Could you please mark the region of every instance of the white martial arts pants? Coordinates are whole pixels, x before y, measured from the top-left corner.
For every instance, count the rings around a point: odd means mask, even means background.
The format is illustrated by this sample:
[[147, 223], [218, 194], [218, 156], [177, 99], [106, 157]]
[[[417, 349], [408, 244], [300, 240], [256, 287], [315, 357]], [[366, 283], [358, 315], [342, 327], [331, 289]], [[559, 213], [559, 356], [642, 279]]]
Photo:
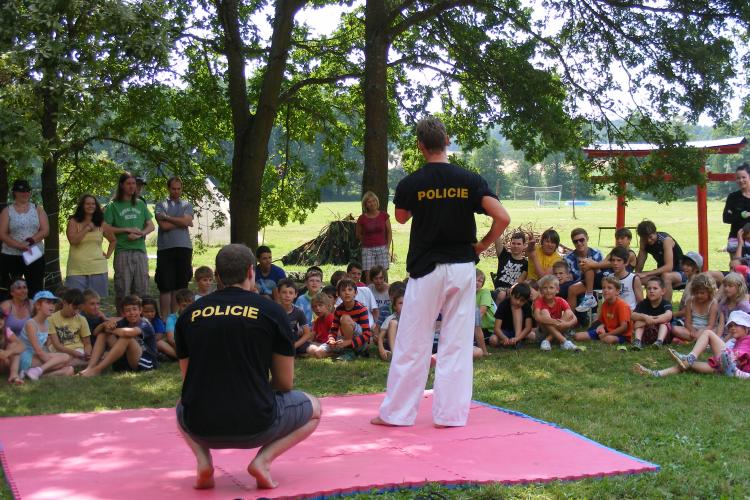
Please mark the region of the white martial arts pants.
[[385, 422], [395, 425], [413, 425], [429, 372], [435, 321], [442, 310], [442, 321], [439, 339], [433, 399], [433, 422], [438, 425], [461, 426], [467, 423], [472, 392], [473, 374], [473, 361], [472, 357], [476, 302], [476, 273], [474, 263], [438, 264], [433, 272], [421, 278], [409, 278], [407, 285], [388, 377], [386, 397], [380, 408], [380, 416]]

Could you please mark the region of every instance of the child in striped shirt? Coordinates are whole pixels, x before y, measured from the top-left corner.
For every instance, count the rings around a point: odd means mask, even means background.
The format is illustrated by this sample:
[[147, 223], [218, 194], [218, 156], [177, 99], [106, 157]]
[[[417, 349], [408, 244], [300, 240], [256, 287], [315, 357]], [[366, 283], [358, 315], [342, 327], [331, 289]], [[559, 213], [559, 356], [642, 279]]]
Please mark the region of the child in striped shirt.
[[334, 311], [334, 316], [327, 343], [320, 346], [315, 353], [315, 357], [322, 358], [337, 355], [337, 360], [346, 361], [352, 361], [357, 354], [363, 354], [367, 352], [371, 335], [369, 316], [367, 308], [355, 300], [357, 289], [355, 282], [348, 278], [343, 278], [337, 284], [337, 293], [342, 302]]

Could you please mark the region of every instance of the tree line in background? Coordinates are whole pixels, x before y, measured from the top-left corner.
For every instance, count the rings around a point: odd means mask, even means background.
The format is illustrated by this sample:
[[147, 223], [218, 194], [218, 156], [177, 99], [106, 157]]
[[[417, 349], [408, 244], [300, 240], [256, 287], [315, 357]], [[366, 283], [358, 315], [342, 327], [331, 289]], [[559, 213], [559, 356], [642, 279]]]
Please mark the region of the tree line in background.
[[[9, 178], [40, 173], [41, 198], [52, 220], [46, 260], [58, 267], [59, 223], [81, 193], [110, 194], [118, 173], [126, 167], [147, 176], [154, 196], [166, 195], [166, 188], [153, 180], [181, 174], [187, 197], [197, 200], [206, 194], [204, 180], [210, 176], [230, 196], [231, 238], [255, 247], [259, 228], [277, 222], [302, 221], [322, 197], [373, 190], [386, 205], [390, 183], [400, 174], [394, 163], [406, 173], [420, 165], [412, 125], [436, 103], [455, 143], [454, 160], [481, 173], [504, 194], [511, 183], [564, 184], [574, 171], [587, 183], [575, 188], [602, 189], [595, 177], [627, 178], [634, 191], [674, 200], [685, 186], [702, 181], [697, 169], [704, 158], [682, 148], [699, 116], [707, 116], [722, 125], [714, 130], [717, 135], [742, 134], [748, 118], [726, 125], [729, 99], [747, 88], [749, 6], [745, 0], [668, 0], [655, 5], [619, 0], [541, 0], [531, 5], [517, 0], [206, 0], [9, 0], [0, 4], [0, 200], [7, 196]], [[663, 145], [671, 154], [626, 162], [620, 170], [581, 157], [580, 146], [599, 140], [616, 143], [636, 139]], [[304, 12], [333, 7], [335, 27], [323, 35], [300, 20]], [[672, 174], [673, 184], [656, 190], [650, 179], [662, 172]], [[725, 168], [736, 159], [713, 160], [715, 169]], [[351, 179], [362, 179], [358, 190], [350, 188]], [[509, 158], [515, 168], [499, 169]]]

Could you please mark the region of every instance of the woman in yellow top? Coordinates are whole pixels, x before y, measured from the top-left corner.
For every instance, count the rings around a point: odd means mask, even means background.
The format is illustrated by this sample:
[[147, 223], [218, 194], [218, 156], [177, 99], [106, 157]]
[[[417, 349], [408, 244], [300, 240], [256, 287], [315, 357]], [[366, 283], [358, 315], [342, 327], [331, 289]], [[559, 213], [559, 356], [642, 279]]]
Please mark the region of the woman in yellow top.
[[548, 229], [541, 234], [540, 242], [540, 246], [536, 246], [536, 241], [532, 238], [530, 239], [527, 250], [528, 262], [528, 270], [527, 279], [537, 281], [543, 276], [551, 273], [553, 264], [563, 259], [557, 251], [560, 241], [559, 234], [553, 229]]
[[[115, 238], [108, 229], [108, 225], [104, 222], [102, 209], [95, 197], [89, 194], [84, 194], [80, 199], [75, 212], [69, 219], [66, 232], [67, 238], [70, 244], [66, 275], [65, 286], [82, 290], [93, 289], [102, 297], [106, 297], [108, 293], [108, 268], [107, 259], [113, 254]], [[105, 237], [109, 243], [106, 253], [102, 251], [102, 242]]]

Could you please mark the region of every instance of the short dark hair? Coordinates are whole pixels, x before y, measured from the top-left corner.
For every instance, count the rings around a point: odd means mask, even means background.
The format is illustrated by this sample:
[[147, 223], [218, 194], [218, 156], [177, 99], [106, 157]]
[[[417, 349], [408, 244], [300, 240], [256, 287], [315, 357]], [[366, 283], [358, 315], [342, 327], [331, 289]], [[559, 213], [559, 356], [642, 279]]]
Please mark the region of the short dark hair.
[[446, 146], [447, 132], [444, 124], [437, 118], [433, 116], [428, 116], [419, 121], [416, 125], [416, 133], [418, 142], [422, 144], [428, 151], [436, 152], [445, 150]]
[[610, 253], [610, 257], [616, 257], [622, 260], [627, 263], [629, 256], [629, 250], [624, 247], [619, 245], [614, 247]]
[[332, 285], [325, 285], [321, 290], [321, 292], [333, 297], [337, 296], [337, 294], [336, 287]]
[[750, 164], [747, 163], [749, 162], [743, 162], [742, 164], [736, 167], [736, 172], [738, 172], [741, 170], [745, 171], [749, 176], [750, 174]]
[[664, 289], [665, 285], [663, 278], [660, 276], [650, 276], [646, 281], [646, 285], [650, 282], [655, 282], [659, 284], [660, 288]]
[[355, 290], [356, 292], [357, 288], [356, 283], [352, 280], [348, 278], [341, 278], [343, 279], [339, 280], [336, 286], [337, 293], [340, 295], [342, 290], [346, 288], [351, 288]]
[[539, 285], [538, 281], [534, 280], [529, 280], [527, 283], [529, 287], [530, 288], [536, 291], [539, 291]]
[[352, 261], [347, 265], [346, 272], [349, 273], [354, 268], [361, 270], [363, 270], [363, 268], [362, 264], [356, 261]]
[[265, 245], [260, 245], [262, 246], [258, 246], [256, 253], [256, 254], [259, 258], [261, 254], [268, 253], [272, 253], [271, 248]]
[[283, 278], [277, 282], [277, 288], [279, 291], [284, 287], [292, 288], [295, 292], [295, 295], [298, 291], [298, 289], [294, 281], [288, 278]]
[[570, 272], [570, 266], [567, 260], [563, 259], [562, 260], [556, 261], [552, 266], [552, 270], [559, 268], [564, 268], [566, 272]]
[[385, 278], [385, 270], [383, 266], [379, 265], [373, 265], [369, 270], [369, 277], [371, 281], [373, 277], [374, 276], [378, 276], [376, 275], [383, 274]]
[[617, 229], [614, 234], [616, 239], [619, 238], [627, 237], [628, 239], [632, 240], [632, 232], [627, 228], [624, 227]]
[[166, 184], [168, 188], [171, 188], [171, 184], [174, 182], [180, 182], [181, 184], [183, 183], [180, 177], [178, 176], [173, 176], [168, 179]]
[[213, 278], [214, 273], [209, 266], [200, 266], [195, 270], [194, 275], [194, 280], [197, 281], [205, 277]]
[[127, 295], [121, 300], [120, 305], [121, 308], [124, 309], [124, 307], [134, 305], [140, 308], [142, 307], [142, 301], [140, 297], [136, 295]]
[[339, 281], [343, 278], [345, 278], [347, 274], [345, 271], [337, 270], [331, 276], [330, 281], [331, 285], [335, 287]]
[[540, 239], [541, 242], [548, 240], [552, 242], [558, 246], [560, 242], [560, 237], [557, 231], [551, 228], [543, 232]]
[[389, 297], [392, 303], [393, 303], [399, 298], [401, 298], [405, 296], [405, 287], [401, 286], [398, 286], [393, 288], [389, 288]]
[[158, 301], [152, 297], [146, 296], [144, 296], [141, 300], [141, 306], [142, 310], [145, 306], [149, 305], [153, 306], [157, 317], [160, 316], [159, 312], [159, 308]]
[[646, 237], [657, 232], [655, 224], [649, 220], [643, 220], [637, 225], [636, 231], [639, 237]]
[[175, 291], [175, 300], [177, 304], [183, 304], [192, 303], [194, 300], [194, 293], [190, 290], [186, 288]]
[[511, 240], [520, 239], [525, 242], [526, 242], [526, 234], [523, 232], [519, 231], [512, 234], [511, 239]]
[[586, 230], [583, 228], [579, 227], [573, 229], [570, 234], [571, 239], [575, 237], [577, 235], [584, 235], [588, 240], [588, 234]]
[[309, 269], [305, 276], [305, 281], [314, 276], [318, 276], [321, 280], [322, 282], [323, 278], [323, 274], [322, 271], [314, 269], [310, 270]]
[[63, 302], [76, 306], [83, 304], [84, 300], [84, 296], [82, 291], [78, 289], [72, 288], [62, 293], [60, 297]]
[[243, 244], [229, 244], [220, 249], [215, 258], [215, 264], [216, 274], [219, 278], [225, 287], [243, 283], [247, 277], [248, 268], [254, 268], [256, 264], [256, 260], [252, 250]]
[[529, 285], [525, 283], [517, 283], [511, 290], [510, 295], [518, 299], [523, 299], [527, 302], [530, 298], [531, 293]]

